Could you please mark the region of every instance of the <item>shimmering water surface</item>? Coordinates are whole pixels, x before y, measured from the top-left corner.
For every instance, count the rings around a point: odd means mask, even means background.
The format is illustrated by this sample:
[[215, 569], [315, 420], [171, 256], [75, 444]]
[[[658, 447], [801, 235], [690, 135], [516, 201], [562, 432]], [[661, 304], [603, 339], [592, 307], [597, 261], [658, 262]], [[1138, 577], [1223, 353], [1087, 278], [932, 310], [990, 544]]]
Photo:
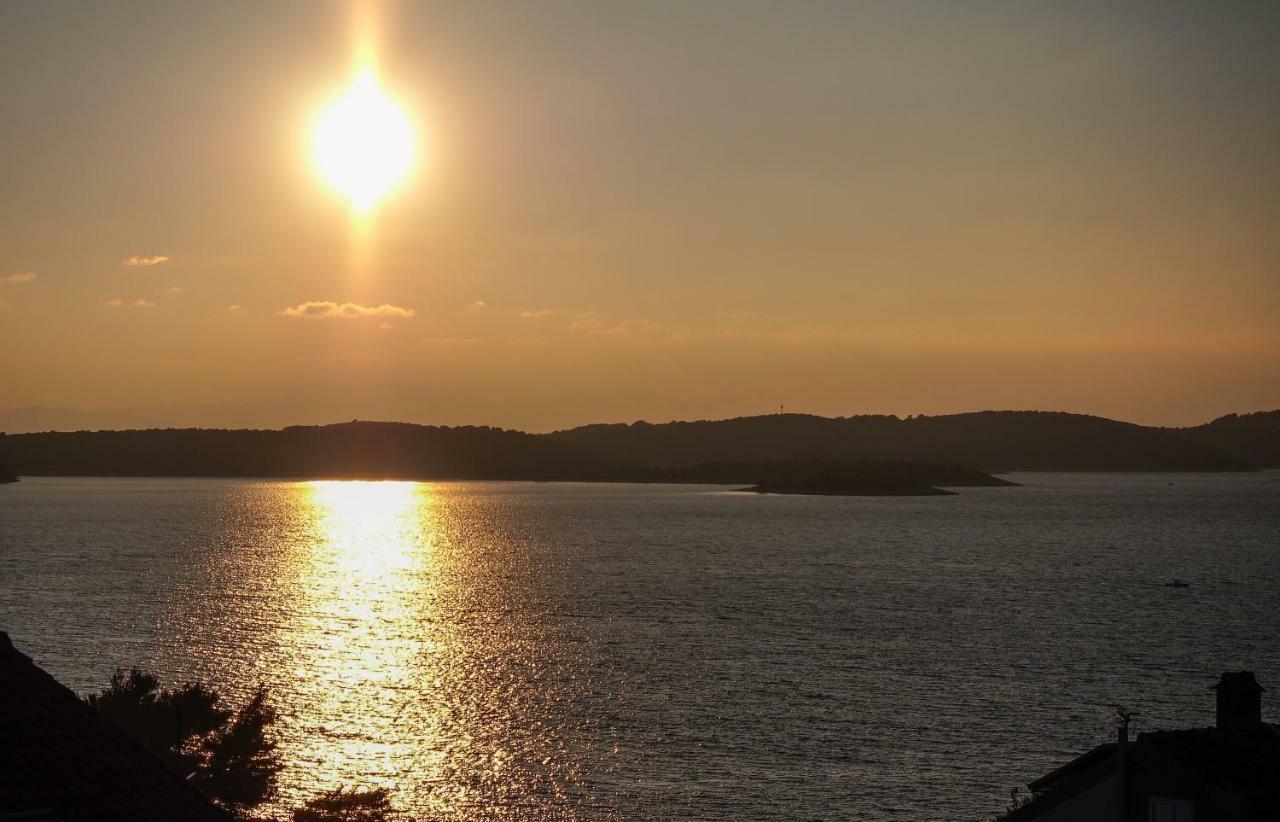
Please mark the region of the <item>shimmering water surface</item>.
[[[390, 786], [397, 806], [424, 818], [683, 818], [980, 819], [1003, 806], [1008, 789], [1110, 736], [1107, 705], [1122, 701], [1141, 712], [1140, 728], [1212, 724], [1211, 684], [1222, 669], [1253, 669], [1273, 697], [1280, 689], [1280, 474], [1210, 476], [1013, 475], [1025, 488], [967, 489], [953, 498], [758, 497], [703, 487], [500, 483], [293, 482], [46, 478], [0, 488], [0, 626], [41, 665], [80, 693], [103, 687], [115, 666], [143, 666], [171, 680], [204, 679], [239, 700], [260, 680], [271, 688], [284, 760], [280, 809], [337, 785]], [[1189, 590], [1164, 587], [1175, 576], [1193, 582]]]

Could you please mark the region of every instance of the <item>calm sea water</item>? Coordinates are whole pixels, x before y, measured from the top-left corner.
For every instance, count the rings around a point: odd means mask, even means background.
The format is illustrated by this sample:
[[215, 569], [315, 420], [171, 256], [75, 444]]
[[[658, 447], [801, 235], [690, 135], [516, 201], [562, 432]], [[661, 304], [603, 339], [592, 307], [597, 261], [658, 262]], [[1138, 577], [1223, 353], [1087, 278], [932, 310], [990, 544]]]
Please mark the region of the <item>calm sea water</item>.
[[[143, 666], [171, 680], [203, 679], [237, 700], [262, 681], [280, 708], [281, 808], [336, 786], [390, 786], [397, 806], [422, 818], [603, 819], [683, 818], [980, 819], [1003, 807], [1009, 788], [1112, 736], [1108, 705], [1119, 702], [1140, 711], [1139, 729], [1213, 723], [1212, 684], [1223, 669], [1254, 669], [1275, 702], [1280, 691], [1280, 474], [1245, 475], [1014, 475], [1023, 488], [969, 489], [945, 498], [758, 497], [703, 487], [501, 483], [285, 482], [48, 478], [0, 488], [0, 626], [38, 663], [80, 693], [102, 688], [116, 666]], [[1175, 576], [1193, 583], [1187, 590], [1164, 587]]]

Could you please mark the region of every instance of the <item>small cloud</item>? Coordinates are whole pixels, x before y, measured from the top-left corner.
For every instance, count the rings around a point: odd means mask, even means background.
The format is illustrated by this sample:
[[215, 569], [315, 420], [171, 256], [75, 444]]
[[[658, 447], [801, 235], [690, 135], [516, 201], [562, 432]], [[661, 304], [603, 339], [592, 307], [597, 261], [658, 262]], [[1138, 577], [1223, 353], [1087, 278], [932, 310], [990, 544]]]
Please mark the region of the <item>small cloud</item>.
[[378, 327], [379, 329], [384, 331], [389, 330], [393, 327], [389, 322], [382, 322]]
[[117, 308], [123, 306], [123, 301], [119, 298], [113, 298], [105, 302], [105, 306], [112, 308]]
[[376, 306], [366, 306], [350, 302], [341, 304], [331, 301], [310, 301], [276, 311], [278, 315], [292, 318], [313, 319], [350, 319], [366, 317], [410, 318], [416, 315], [415, 310], [387, 304]]
[[722, 320], [738, 322], [749, 320], [756, 317], [756, 312], [748, 310], [717, 309], [714, 313], [716, 317]]
[[172, 286], [168, 288], [156, 292], [166, 296], [176, 296], [184, 293], [184, 289], [176, 286]]
[[600, 335], [616, 337], [637, 337], [684, 339], [690, 335], [682, 328], [645, 319], [631, 319], [613, 323], [602, 321], [595, 312], [587, 312], [577, 316], [569, 327], [571, 332], [593, 335]]
[[592, 311], [578, 316], [569, 326], [571, 331], [583, 333], [604, 333], [608, 326], [597, 317]]
[[39, 276], [37, 272], [31, 271], [26, 271], [22, 272], [15, 272], [1, 279], [0, 281], [10, 284], [26, 284], [35, 281]]
[[227, 307], [227, 311], [234, 312], [239, 312], [243, 311], [242, 305], [236, 304], [232, 304]]
[[541, 319], [549, 317], [557, 313], [552, 309], [527, 309], [521, 311], [519, 315], [521, 319]]
[[148, 267], [162, 264], [169, 261], [169, 257], [162, 255], [156, 255], [147, 257], [139, 256], [132, 256], [122, 261], [122, 265], [126, 267]]
[[468, 308], [473, 311], [477, 311], [485, 309], [487, 305], [485, 301], [481, 300], [476, 300], [468, 305]]
[[138, 308], [151, 308], [158, 305], [154, 302], [145, 298], [140, 297], [131, 303], [132, 306]]

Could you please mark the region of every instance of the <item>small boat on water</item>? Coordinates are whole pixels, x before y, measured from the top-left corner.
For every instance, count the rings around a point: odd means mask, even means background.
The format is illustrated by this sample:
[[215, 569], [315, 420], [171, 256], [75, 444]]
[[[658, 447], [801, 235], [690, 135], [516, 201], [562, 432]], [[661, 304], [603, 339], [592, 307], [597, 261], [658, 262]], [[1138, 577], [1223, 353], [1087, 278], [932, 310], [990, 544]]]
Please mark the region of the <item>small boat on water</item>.
[[1180, 588], [1186, 588], [1190, 587], [1190, 583], [1179, 579], [1175, 579], [1165, 583], [1165, 587]]

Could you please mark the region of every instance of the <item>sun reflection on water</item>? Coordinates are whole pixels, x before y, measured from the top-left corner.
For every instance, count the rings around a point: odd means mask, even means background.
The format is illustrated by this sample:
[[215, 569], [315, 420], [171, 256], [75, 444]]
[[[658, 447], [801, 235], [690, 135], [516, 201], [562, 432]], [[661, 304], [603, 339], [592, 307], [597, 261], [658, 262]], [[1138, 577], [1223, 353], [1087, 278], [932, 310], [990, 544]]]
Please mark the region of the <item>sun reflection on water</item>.
[[402, 789], [407, 781], [421, 779], [439, 745], [398, 731], [407, 719], [420, 732], [431, 727], [428, 717], [407, 715], [431, 711], [430, 670], [435, 642], [434, 608], [438, 572], [433, 559], [437, 536], [435, 502], [430, 485], [410, 482], [342, 482], [308, 482], [300, 495], [301, 521], [310, 538], [299, 541], [294, 619], [284, 629], [293, 652], [296, 696], [322, 724], [304, 729], [290, 753], [294, 766], [329, 774], [335, 786], [354, 773], [362, 774], [365, 785]]
[[316, 559], [330, 562], [339, 570], [351, 575], [356, 583], [386, 582], [387, 576], [421, 566], [419, 560], [433, 548], [434, 534], [430, 520], [432, 493], [429, 485], [414, 482], [314, 481], [305, 484], [309, 492], [306, 499], [314, 514], [313, 524], [325, 535], [325, 542], [316, 553]]
[[535, 819], [564, 818], [602, 801], [584, 781], [583, 763], [607, 759], [616, 748], [580, 710], [584, 692], [612, 699], [613, 689], [592, 682], [598, 661], [562, 605], [566, 569], [541, 561], [545, 547], [505, 496], [485, 494], [466, 484], [377, 481], [323, 481], [261, 485], [255, 510], [271, 513], [241, 520], [226, 550], [212, 554], [210, 572], [226, 610], [217, 614], [199, 613], [200, 604], [191, 602], [173, 614], [170, 630], [180, 635], [188, 625], [216, 625], [222, 636], [206, 645], [227, 650], [200, 665], [215, 682], [233, 681], [230, 694], [245, 694], [261, 680], [281, 713], [276, 729], [283, 769], [273, 812], [282, 815], [318, 793], [340, 787], [388, 787], [394, 805], [418, 819]]

